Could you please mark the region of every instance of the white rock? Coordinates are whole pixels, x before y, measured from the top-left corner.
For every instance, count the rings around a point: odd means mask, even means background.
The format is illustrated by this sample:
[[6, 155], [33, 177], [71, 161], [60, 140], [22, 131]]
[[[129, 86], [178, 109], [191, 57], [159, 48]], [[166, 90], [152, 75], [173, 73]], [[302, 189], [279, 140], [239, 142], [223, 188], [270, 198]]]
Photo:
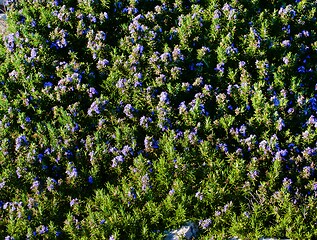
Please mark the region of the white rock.
[[[258, 240], [291, 240], [289, 239], [284, 239], [270, 238], [261, 238]], [[229, 240], [241, 240], [237, 237], [232, 237], [234, 238], [230, 238]]]
[[198, 229], [193, 223], [189, 222], [184, 226], [177, 230], [171, 231], [172, 232], [167, 232], [168, 235], [166, 236], [165, 240], [178, 240], [182, 238], [189, 239], [190, 239], [193, 237], [195, 237], [198, 231]]
[[6, 20], [7, 18], [6, 14], [0, 14], [0, 20]]
[[261, 238], [258, 240], [291, 240], [289, 239], [284, 239], [270, 238]]

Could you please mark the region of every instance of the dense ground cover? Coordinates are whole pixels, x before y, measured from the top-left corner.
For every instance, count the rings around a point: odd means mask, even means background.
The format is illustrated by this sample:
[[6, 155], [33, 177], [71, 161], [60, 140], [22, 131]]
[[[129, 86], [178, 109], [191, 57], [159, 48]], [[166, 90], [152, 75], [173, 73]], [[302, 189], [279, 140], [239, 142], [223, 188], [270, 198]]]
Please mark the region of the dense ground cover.
[[8, 35], [3, 36], [0, 46], [0, 117], [0, 237], [8, 239], [157, 239], [165, 237], [164, 230], [175, 229], [189, 221], [196, 223], [199, 227], [198, 239], [224, 239], [234, 236], [251, 240], [264, 236], [299, 239], [309, 239], [317, 236], [316, 203], [317, 185], [315, 169], [317, 146], [316, 130], [317, 126], [316, 63], [317, 54], [316, 19], [316, 5], [315, 1], [243, 0], [239, 1], [205, 0], [163, 1], [137, 0], [126, 1], [104, 0], [58, 0], [52, 1], [8, 0]]

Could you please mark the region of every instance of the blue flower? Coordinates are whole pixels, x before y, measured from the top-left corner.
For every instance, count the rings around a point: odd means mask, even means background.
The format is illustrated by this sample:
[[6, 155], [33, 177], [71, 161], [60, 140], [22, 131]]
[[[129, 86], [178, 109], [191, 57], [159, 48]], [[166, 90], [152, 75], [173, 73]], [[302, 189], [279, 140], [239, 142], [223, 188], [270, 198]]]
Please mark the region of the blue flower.
[[91, 87], [89, 89], [89, 97], [92, 98], [94, 94], [95, 95], [99, 93], [98, 92], [95, 88]]
[[199, 222], [199, 226], [200, 226], [204, 229], [206, 229], [210, 226], [212, 222], [211, 219], [207, 219], [203, 220], [200, 220]]
[[22, 146], [27, 146], [29, 143], [25, 135], [23, 135], [19, 136], [16, 140], [16, 145], [15, 147], [16, 151]]
[[169, 195], [172, 196], [175, 192], [174, 188], [173, 190], [172, 188], [169, 192]]
[[43, 234], [47, 232], [48, 232], [48, 227], [43, 225], [41, 225], [39, 229], [39, 234]]
[[71, 207], [75, 205], [76, 204], [78, 204], [78, 199], [76, 198], [74, 199], [72, 199], [70, 203], [70, 205]]
[[95, 100], [91, 105], [87, 112], [88, 115], [91, 116], [92, 116], [92, 112], [94, 111], [95, 113], [100, 114], [99, 106], [97, 102]]
[[109, 238], [109, 240], [115, 240], [115, 238], [112, 234]]
[[305, 73], [305, 67], [303, 66], [299, 66], [301, 67], [298, 67], [297, 71], [300, 73]]
[[69, 176], [68, 177], [72, 178], [76, 178], [78, 175], [78, 173], [76, 167], [74, 167], [72, 162], [70, 162], [69, 161], [68, 166], [71, 171], [67, 170], [65, 173]]
[[276, 96], [272, 96], [274, 97], [271, 97], [271, 102], [272, 100], [275, 106], [279, 106], [280, 102], [278, 98]]
[[37, 49], [36, 48], [32, 48], [31, 51], [31, 55], [30, 59], [34, 59], [37, 55]]
[[133, 118], [134, 117], [132, 113], [132, 112], [136, 111], [135, 110], [132, 106], [131, 104], [128, 104], [124, 107], [124, 111], [123, 111], [126, 115], [127, 116], [130, 118]]
[[39, 181], [36, 180], [36, 182], [35, 180], [30, 188], [31, 189], [37, 189], [38, 188], [40, 184]]
[[290, 44], [290, 40], [283, 40], [282, 43], [282, 45], [286, 46], [284, 47], [288, 47], [292, 44]]
[[120, 163], [124, 162], [124, 157], [121, 155], [117, 156], [116, 157], [112, 159], [112, 167], [117, 167], [118, 163]]
[[160, 97], [160, 101], [161, 103], [165, 103], [168, 104], [169, 103], [168, 94], [166, 92], [162, 92], [159, 97]]
[[195, 197], [199, 199], [200, 200], [204, 199], [203, 198], [203, 194], [199, 191], [195, 194]]
[[223, 73], [224, 71], [224, 63], [222, 62], [220, 63], [218, 63], [216, 67], [216, 68], [213, 69], [215, 70]]
[[283, 179], [283, 185], [289, 192], [291, 189], [292, 180], [286, 177]]
[[110, 63], [109, 62], [107, 59], [101, 59], [103, 60], [98, 60], [97, 67], [98, 69], [102, 69], [103, 68]]
[[148, 174], [147, 174], [143, 176], [142, 176], [141, 180], [142, 184], [142, 191], [146, 191], [147, 187], [149, 187], [149, 179], [150, 181]]
[[284, 126], [285, 128], [285, 124], [283, 119], [281, 118], [279, 118], [278, 121], [278, 122], [277, 128], [280, 132]]

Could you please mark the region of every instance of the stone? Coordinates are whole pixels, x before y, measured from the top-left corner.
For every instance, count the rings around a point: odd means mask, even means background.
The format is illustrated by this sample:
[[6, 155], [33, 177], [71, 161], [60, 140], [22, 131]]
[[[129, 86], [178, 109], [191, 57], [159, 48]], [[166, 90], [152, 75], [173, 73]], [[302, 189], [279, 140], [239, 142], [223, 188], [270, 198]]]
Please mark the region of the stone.
[[172, 232], [167, 232], [167, 236], [166, 236], [165, 240], [174, 240], [187, 239], [191, 239], [196, 236], [196, 235], [198, 231], [197, 225], [196, 227], [195, 224], [191, 222], [190, 222], [183, 226], [179, 229], [171, 231]]
[[284, 239], [270, 238], [261, 238], [258, 240], [291, 240], [289, 239]]
[[6, 20], [7, 18], [6, 14], [0, 14], [0, 20]]

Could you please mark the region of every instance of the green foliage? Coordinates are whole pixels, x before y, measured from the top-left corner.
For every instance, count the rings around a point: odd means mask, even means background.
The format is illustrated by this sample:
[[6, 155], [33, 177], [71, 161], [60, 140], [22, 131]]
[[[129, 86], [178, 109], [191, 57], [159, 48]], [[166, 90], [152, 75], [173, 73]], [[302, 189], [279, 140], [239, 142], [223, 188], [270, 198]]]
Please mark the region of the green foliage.
[[12, 239], [165, 239], [168, 230], [180, 228], [187, 222], [193, 222], [199, 229], [196, 239], [227, 239], [236, 236], [242, 239], [255, 239], [263, 237], [314, 239], [317, 234], [315, 227], [317, 182], [316, 177], [316, 130], [317, 126], [316, 71], [316, 3], [308, 1], [194, 1], [188, 0], [166, 1], [57, 0], [53, 1], [22, 0], [8, 2], [8, 34], [2, 37], [0, 48], [0, 238]]

